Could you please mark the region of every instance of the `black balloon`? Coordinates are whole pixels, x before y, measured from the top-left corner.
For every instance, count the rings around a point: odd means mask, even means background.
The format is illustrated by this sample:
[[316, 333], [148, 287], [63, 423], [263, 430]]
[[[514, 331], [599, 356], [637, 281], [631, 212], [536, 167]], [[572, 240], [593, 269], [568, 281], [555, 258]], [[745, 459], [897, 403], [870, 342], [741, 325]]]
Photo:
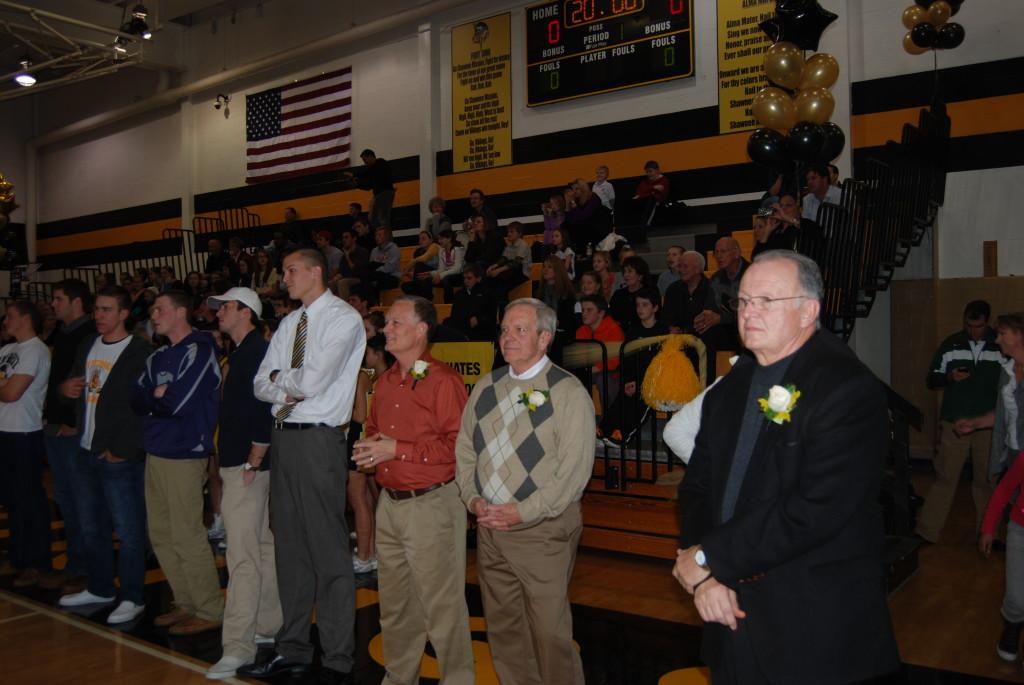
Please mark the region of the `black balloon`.
[[931, 48], [935, 47], [938, 39], [938, 33], [935, 27], [931, 23], [923, 22], [915, 26], [911, 31], [911, 38], [914, 44], [921, 48]]
[[939, 28], [937, 33], [936, 46], [941, 49], [950, 49], [958, 47], [963, 41], [965, 37], [965, 30], [959, 23], [946, 23]]
[[747, 149], [748, 154], [755, 163], [773, 169], [777, 169], [782, 166], [788, 161], [786, 149], [786, 138], [776, 130], [767, 128], [760, 128], [753, 133], [748, 140]]
[[803, 121], [790, 128], [786, 148], [791, 158], [801, 162], [816, 162], [820, 161], [825, 135], [821, 125]]
[[958, 13], [963, 2], [963, 0], [947, 0], [951, 7], [951, 15], [955, 15]]
[[786, 41], [795, 43], [803, 50], [817, 50], [821, 36], [826, 27], [838, 18], [837, 15], [821, 7], [817, 0], [776, 0], [776, 12], [774, 17], [758, 24], [760, 28], [775, 42]]
[[824, 137], [818, 161], [827, 163], [830, 162], [839, 156], [845, 145], [845, 134], [839, 126], [832, 122], [827, 122], [821, 126]]

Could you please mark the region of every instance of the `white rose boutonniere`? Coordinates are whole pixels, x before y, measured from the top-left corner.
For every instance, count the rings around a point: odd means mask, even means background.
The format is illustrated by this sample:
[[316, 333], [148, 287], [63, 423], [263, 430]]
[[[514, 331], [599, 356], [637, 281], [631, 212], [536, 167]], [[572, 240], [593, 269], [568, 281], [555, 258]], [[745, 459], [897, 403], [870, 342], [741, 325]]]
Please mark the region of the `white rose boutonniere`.
[[531, 389], [520, 394], [519, 399], [519, 403], [523, 404], [531, 413], [539, 407], [544, 405], [550, 397], [550, 392], [546, 390]]
[[759, 398], [757, 401], [760, 408], [768, 420], [780, 425], [791, 420], [791, 413], [795, 407], [802, 393], [793, 385], [782, 386], [776, 385], [770, 388], [767, 398]]
[[420, 359], [415, 361], [409, 375], [414, 379], [413, 382], [412, 388], [415, 389], [417, 381], [424, 379], [428, 375], [430, 364], [424, 360]]

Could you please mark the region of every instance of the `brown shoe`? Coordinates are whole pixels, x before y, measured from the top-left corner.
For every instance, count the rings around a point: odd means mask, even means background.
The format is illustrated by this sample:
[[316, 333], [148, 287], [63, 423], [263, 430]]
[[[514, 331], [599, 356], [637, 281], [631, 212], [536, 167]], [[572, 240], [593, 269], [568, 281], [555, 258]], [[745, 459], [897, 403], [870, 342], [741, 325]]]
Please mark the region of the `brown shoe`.
[[18, 588], [25, 588], [37, 585], [43, 575], [38, 569], [32, 568], [26, 568], [13, 580], [13, 587]]
[[42, 574], [37, 586], [45, 590], [54, 590], [62, 587], [71, 577], [63, 571], [55, 570]]
[[64, 582], [61, 588], [62, 594], [76, 594], [86, 589], [87, 585], [87, 578], [84, 576], [76, 576], [68, 579]]
[[18, 573], [18, 569], [10, 561], [5, 559], [3, 562], [0, 562], [0, 576], [7, 576], [14, 575]]
[[168, 627], [190, 618], [191, 614], [182, 608], [176, 607], [172, 611], [158, 616], [154, 619], [154, 626], [159, 627]]
[[220, 620], [214, 621], [208, 620], [193, 616], [171, 626], [168, 632], [170, 635], [181, 636], [192, 635], [220, 628], [222, 624]]

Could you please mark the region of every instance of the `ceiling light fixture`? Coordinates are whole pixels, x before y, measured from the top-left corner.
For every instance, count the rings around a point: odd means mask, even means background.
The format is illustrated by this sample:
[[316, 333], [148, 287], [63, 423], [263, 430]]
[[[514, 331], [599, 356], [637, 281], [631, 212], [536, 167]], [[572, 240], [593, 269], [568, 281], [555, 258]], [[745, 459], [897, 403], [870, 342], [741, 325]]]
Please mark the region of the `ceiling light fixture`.
[[132, 8], [131, 15], [131, 19], [123, 24], [121, 28], [122, 32], [140, 36], [145, 40], [150, 40], [152, 37], [152, 33], [146, 21], [148, 14], [147, 8], [141, 4], [137, 4]]
[[31, 65], [31, 61], [26, 57], [21, 60], [20, 63], [23, 71], [14, 76], [14, 81], [19, 85], [25, 87], [30, 87], [36, 84], [37, 80], [28, 70]]

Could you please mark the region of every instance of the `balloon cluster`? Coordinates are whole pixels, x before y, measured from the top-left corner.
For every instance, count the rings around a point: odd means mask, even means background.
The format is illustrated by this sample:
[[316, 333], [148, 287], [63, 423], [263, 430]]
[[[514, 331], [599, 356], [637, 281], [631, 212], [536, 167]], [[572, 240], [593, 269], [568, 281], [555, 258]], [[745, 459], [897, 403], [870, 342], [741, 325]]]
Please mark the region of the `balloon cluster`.
[[836, 105], [830, 89], [839, 76], [839, 65], [835, 57], [827, 53], [817, 53], [805, 59], [804, 50], [816, 50], [824, 28], [838, 17], [819, 6], [816, 0], [776, 0], [776, 16], [759, 25], [776, 42], [765, 52], [764, 71], [771, 84], [758, 92], [752, 100], [752, 113], [761, 125], [748, 140], [747, 151], [752, 160], [771, 169], [781, 170], [793, 161], [808, 163], [829, 162], [837, 157], [845, 145], [845, 135], [840, 127], [829, 121]]
[[15, 210], [17, 206], [15, 202], [14, 184], [7, 180], [3, 173], [0, 173], [0, 216], [7, 216]]
[[932, 49], [952, 49], [958, 47], [966, 37], [963, 25], [948, 20], [960, 10], [963, 0], [915, 0], [915, 4], [908, 7], [903, 11], [902, 22], [908, 30], [903, 39], [903, 46], [906, 52], [915, 55], [922, 54]]

